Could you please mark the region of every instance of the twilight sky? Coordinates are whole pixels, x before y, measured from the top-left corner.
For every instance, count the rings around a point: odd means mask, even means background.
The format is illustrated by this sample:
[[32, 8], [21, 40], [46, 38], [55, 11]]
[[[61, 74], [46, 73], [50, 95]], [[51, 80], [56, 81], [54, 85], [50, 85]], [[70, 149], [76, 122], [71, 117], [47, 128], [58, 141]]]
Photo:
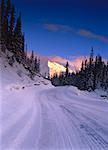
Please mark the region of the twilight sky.
[[108, 59], [108, 1], [106, 0], [12, 0], [17, 8], [16, 12], [21, 11], [22, 15], [23, 29], [25, 33], [26, 38], [26, 42], [29, 50], [33, 50], [40, 54], [45, 55], [52, 55], [64, 57], [75, 56], [79, 56], [88, 55], [92, 46], [94, 47], [95, 53], [96, 54], [100, 53], [102, 56]]

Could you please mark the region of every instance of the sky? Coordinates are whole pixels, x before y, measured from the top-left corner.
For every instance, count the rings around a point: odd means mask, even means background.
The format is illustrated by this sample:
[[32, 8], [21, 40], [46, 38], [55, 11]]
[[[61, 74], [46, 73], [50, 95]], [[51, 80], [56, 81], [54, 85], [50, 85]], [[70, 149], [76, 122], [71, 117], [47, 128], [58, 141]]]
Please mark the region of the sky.
[[97, 54], [101, 54], [104, 58], [108, 58], [108, 1], [106, 0], [12, 0], [16, 7], [16, 13], [21, 10], [22, 16], [23, 30], [25, 34], [27, 46], [28, 46], [28, 50], [33, 50], [37, 53], [48, 56], [60, 56], [65, 58], [73, 56], [85, 56], [89, 55], [92, 45], [94, 48], [94, 53]]

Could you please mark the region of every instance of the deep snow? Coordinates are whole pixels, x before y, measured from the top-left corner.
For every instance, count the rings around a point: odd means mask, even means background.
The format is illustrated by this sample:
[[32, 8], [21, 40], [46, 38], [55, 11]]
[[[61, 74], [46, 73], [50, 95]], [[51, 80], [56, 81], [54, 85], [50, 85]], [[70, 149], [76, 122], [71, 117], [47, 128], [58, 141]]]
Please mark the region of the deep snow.
[[[0, 144], [1, 150], [48, 150], [108, 150], [108, 116], [107, 118], [108, 110], [108, 103], [107, 99], [100, 98], [97, 94], [79, 91], [77, 88], [69, 86], [61, 87], [53, 87], [50, 82], [38, 76], [35, 77], [34, 81], [30, 80], [26, 72], [23, 67], [15, 63], [14, 67], [9, 66], [7, 62], [5, 57], [0, 58], [1, 77], [0, 98], [1, 109], [0, 118], [0, 134], [1, 140]], [[20, 69], [21, 77], [18, 74]]]

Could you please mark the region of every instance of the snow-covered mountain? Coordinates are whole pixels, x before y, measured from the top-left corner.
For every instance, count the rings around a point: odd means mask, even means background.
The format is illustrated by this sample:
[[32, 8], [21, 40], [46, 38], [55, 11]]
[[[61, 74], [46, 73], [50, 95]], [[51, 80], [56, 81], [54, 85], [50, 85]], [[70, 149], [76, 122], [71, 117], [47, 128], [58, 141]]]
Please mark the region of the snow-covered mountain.
[[[71, 74], [71, 72], [75, 72], [79, 70], [80, 70], [82, 61], [86, 59], [85, 58], [84, 56], [76, 57], [72, 57], [71, 61], [70, 59], [63, 58], [59, 56], [44, 56], [37, 54], [35, 55], [39, 57], [41, 61], [39, 62], [41, 62], [40, 65], [40, 70], [42, 75], [45, 76], [49, 76], [47, 75], [53, 76], [54, 74], [55, 73], [60, 74], [60, 72], [65, 72], [65, 67], [68, 60], [69, 63], [69, 70]], [[29, 53], [28, 55], [30, 55]]]
[[60, 74], [61, 72], [65, 72], [66, 70], [65, 65], [66, 67], [67, 60], [69, 64], [69, 71], [70, 73], [75, 72], [79, 70], [80, 70], [82, 61], [83, 59], [84, 61], [85, 57], [80, 57], [74, 58], [74, 59], [70, 61], [71, 60], [67, 59], [61, 57], [55, 56], [57, 57], [49, 57], [48, 60], [48, 64], [50, 75], [51, 76], [53, 76], [54, 73]]
[[[66, 67], [65, 66], [60, 64], [61, 63], [57, 63], [52, 61], [48, 61], [49, 73], [52, 78], [54, 74], [58, 74], [58, 76], [61, 72], [65, 72], [66, 71]], [[72, 71], [69, 67], [69, 72], [71, 73], [75, 71], [73, 69]]]

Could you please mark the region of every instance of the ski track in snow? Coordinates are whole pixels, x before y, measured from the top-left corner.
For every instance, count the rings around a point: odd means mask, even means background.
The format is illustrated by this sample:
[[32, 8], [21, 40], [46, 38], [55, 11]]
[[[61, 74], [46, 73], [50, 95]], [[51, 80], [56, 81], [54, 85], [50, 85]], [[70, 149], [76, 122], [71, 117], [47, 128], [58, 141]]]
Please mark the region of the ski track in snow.
[[[32, 100], [30, 99], [26, 101], [25, 99], [23, 103], [23, 107], [21, 106], [21, 110], [17, 111], [14, 111], [8, 119], [3, 120], [2, 126], [1, 139], [1, 150], [8, 150], [108, 150], [108, 120], [107, 116], [108, 110], [108, 102], [104, 101], [93, 98], [89, 96], [78, 93], [78, 90], [71, 89], [71, 88], [67, 86], [65, 87], [61, 87], [46, 89], [41, 90], [38, 94], [36, 93]], [[20, 101], [19, 105], [21, 105]]]

